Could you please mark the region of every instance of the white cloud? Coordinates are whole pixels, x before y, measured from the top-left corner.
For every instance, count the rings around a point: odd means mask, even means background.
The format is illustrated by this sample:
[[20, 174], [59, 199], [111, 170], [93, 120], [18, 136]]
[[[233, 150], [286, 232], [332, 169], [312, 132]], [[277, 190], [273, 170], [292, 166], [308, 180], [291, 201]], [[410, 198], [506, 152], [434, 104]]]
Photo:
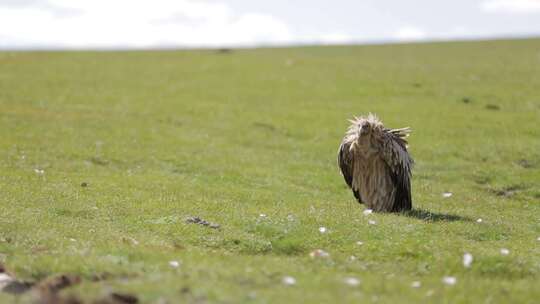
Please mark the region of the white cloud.
[[333, 33], [324, 34], [319, 37], [317, 39], [320, 43], [329, 45], [336, 44], [345, 44], [354, 42], [354, 38], [350, 35], [346, 33], [342, 32], [331, 32]]
[[292, 42], [293, 36], [287, 24], [271, 15], [250, 13], [236, 15], [227, 4], [221, 3], [211, 3], [192, 0], [163, 0], [141, 1], [118, 0], [114, 1], [102, 0], [56, 0], [44, 1], [34, 0], [31, 5], [12, 5], [0, 2], [0, 37], [10, 37], [18, 45], [23, 44], [36, 47], [92, 47], [97, 48], [120, 47], [187, 46], [219, 46], [269, 44]]
[[409, 26], [405, 26], [405, 27], [400, 28], [393, 34], [394, 38], [400, 41], [415, 41], [422, 40], [427, 38], [426, 32], [416, 27]]
[[484, 0], [480, 5], [480, 7], [483, 11], [491, 13], [500, 13], [498, 12], [507, 13], [517, 13], [521, 14], [534, 13], [540, 13], [540, 0]]

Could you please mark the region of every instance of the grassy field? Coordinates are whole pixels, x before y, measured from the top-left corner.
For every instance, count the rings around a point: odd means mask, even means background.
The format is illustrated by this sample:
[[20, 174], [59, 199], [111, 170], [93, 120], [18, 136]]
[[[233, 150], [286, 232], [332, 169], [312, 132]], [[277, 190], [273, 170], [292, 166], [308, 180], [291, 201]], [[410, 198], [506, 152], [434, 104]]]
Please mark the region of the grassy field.
[[[370, 46], [349, 46], [213, 51], [73, 52], [0, 52], [0, 261], [17, 281], [38, 282], [62, 273], [78, 276], [81, 282], [60, 291], [59, 296], [74, 295], [90, 302], [114, 292], [131, 294], [144, 303], [335, 303], [339, 302], [416, 303], [534, 303], [540, 296], [540, 40], [525, 40]], [[363, 215], [364, 207], [356, 203], [336, 167], [336, 152], [350, 117], [369, 112], [377, 113], [388, 127], [411, 127], [410, 151], [417, 164], [413, 172], [413, 213]], [[31, 301], [37, 294], [31, 291], [17, 296], [0, 291], [1, 303]], [[219, 229], [185, 221], [192, 216], [220, 225]], [[463, 254], [470, 253], [474, 259], [469, 269], [462, 265]], [[327, 257], [309, 257], [316, 248], [329, 252]], [[456, 277], [455, 285], [444, 284], [444, 276]], [[296, 283], [287, 286], [283, 281], [289, 275]], [[410, 287], [417, 280], [421, 287]]]

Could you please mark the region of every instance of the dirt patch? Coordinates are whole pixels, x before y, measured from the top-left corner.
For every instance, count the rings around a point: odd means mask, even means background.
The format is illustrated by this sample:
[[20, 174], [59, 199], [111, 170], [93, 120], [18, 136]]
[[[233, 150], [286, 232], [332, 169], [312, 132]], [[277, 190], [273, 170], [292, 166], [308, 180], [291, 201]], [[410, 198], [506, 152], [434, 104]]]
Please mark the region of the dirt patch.
[[6, 293], [15, 295], [22, 294], [30, 290], [34, 285], [34, 284], [30, 282], [18, 281], [12, 281], [3, 287], [1, 291]]
[[105, 159], [98, 157], [93, 157], [88, 160], [88, 162], [89, 160], [92, 164], [100, 166], [105, 166], [109, 165], [109, 161]]
[[491, 110], [497, 111], [500, 110], [500, 106], [493, 104], [487, 104], [485, 107], [486, 109]]
[[12, 274], [7, 271], [3, 264], [0, 264], [0, 291], [3, 292], [16, 295], [21, 294], [26, 292], [32, 288], [34, 284], [30, 282], [22, 281], [17, 280]]
[[219, 54], [229, 54], [233, 52], [233, 50], [229, 48], [220, 48], [216, 50], [216, 53]]
[[62, 274], [52, 277], [47, 278], [38, 283], [36, 287], [41, 290], [45, 292], [49, 292], [56, 293], [63, 289], [70, 287], [74, 285], [78, 285], [81, 281], [81, 279], [79, 276]]
[[518, 192], [527, 188], [521, 185], [510, 185], [512, 186], [508, 186], [501, 188], [490, 188], [489, 191], [497, 196], [504, 197], [511, 197], [515, 195]]
[[529, 160], [525, 159], [521, 159], [516, 162], [516, 163], [523, 168], [528, 169], [534, 168], [535, 166], [533, 162]]
[[258, 122], [254, 122], [252, 125], [255, 127], [264, 129], [275, 132], [276, 131], [278, 131], [276, 127], [270, 124], [266, 123]]
[[[82, 280], [80, 276], [68, 274], [62, 274], [45, 278], [37, 282], [29, 282], [17, 280], [14, 275], [7, 271], [3, 264], [0, 263], [0, 292], [3, 292], [14, 295], [20, 295], [29, 292], [31, 292], [36, 304], [81, 304], [85, 302], [75, 295], [63, 295], [61, 291], [80, 284]], [[107, 297], [86, 303], [107, 304], [130, 304], [139, 303], [138, 298], [134, 295], [112, 292]], [[93, 282], [107, 280], [113, 276], [108, 273], [104, 273], [95, 275], [89, 280]]]
[[139, 301], [137, 297], [133, 295], [129, 294], [121, 293], [117, 293], [113, 292], [106, 297], [99, 300], [92, 302], [95, 304], [134, 304], [139, 303]]
[[219, 229], [220, 227], [220, 225], [216, 223], [209, 222], [198, 217], [190, 217], [186, 219], [187, 224], [188, 223], [199, 224], [199, 225], [206, 226], [213, 229]]
[[80, 277], [73, 275], [60, 275], [48, 278], [45, 279], [37, 283], [18, 280], [16, 277], [7, 271], [4, 265], [0, 264], [0, 291], [3, 292], [14, 295], [18, 295], [32, 291], [35, 293], [36, 302], [42, 304], [50, 304], [54, 303], [65, 304], [77, 304], [83, 302], [73, 296], [63, 297], [59, 295], [59, 291], [80, 283], [81, 281]]

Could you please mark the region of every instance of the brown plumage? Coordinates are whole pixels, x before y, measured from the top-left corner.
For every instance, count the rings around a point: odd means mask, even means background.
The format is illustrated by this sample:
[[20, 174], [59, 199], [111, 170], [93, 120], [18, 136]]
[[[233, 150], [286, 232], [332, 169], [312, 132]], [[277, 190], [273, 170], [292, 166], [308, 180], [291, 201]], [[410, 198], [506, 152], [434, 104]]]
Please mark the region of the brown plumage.
[[357, 200], [368, 208], [378, 212], [394, 212], [412, 209], [410, 178], [413, 160], [408, 153], [406, 137], [410, 134], [410, 128], [394, 129], [386, 129], [378, 118], [370, 113], [367, 117], [355, 117], [344, 138], [339, 148], [338, 155], [338, 164], [345, 181], [352, 191]]

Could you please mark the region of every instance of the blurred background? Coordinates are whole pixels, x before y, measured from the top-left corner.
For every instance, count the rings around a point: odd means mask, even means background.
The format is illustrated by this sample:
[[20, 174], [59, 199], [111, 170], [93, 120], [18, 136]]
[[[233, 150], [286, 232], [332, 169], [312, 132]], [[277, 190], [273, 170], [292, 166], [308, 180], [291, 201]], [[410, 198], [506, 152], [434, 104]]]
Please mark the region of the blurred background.
[[436, 1], [427, 0], [409, 1], [374, 0], [359, 1], [285, 0], [262, 1], [242, 0], [210, 0], [206, 1], [184, 0], [177, 1], [169, 0], [136, 1], [122, 0], [0, 0], [0, 49], [107, 49], [162, 48], [235, 47], [274, 46], [312, 44], [357, 44], [419, 41], [531, 37], [540, 35], [540, 0], [470, 0]]

